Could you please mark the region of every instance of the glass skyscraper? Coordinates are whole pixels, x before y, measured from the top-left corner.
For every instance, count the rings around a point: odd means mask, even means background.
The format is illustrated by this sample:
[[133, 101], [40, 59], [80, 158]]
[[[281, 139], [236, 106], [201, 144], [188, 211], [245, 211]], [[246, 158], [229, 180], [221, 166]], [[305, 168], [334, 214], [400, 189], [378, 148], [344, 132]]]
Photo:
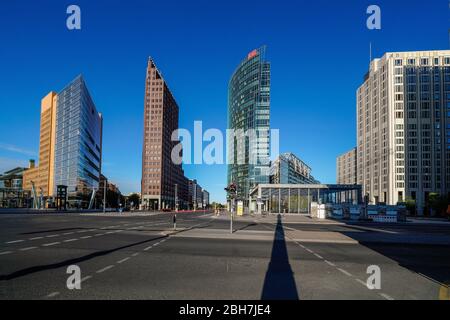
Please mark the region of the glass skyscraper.
[[55, 194], [57, 185], [65, 185], [70, 196], [82, 197], [91, 193], [93, 188], [98, 189], [101, 169], [102, 143], [102, 115], [98, 113], [84, 81], [81, 75], [71, 82], [57, 95], [55, 157], [54, 182]]
[[238, 198], [247, 204], [250, 188], [260, 183], [269, 183], [270, 165], [269, 157], [270, 103], [270, 63], [265, 60], [265, 46], [250, 52], [247, 56], [239, 65], [230, 80], [228, 90], [228, 129], [232, 129], [228, 134], [228, 184], [234, 182], [237, 186]]

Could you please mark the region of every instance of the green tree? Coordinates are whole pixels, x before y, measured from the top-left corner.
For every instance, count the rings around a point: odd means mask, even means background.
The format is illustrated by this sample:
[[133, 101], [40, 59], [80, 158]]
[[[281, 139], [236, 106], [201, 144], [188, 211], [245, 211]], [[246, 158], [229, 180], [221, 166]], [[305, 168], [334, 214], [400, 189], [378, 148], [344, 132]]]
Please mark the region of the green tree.
[[429, 195], [428, 202], [428, 206], [435, 211], [435, 213], [439, 216], [445, 216], [449, 201], [449, 197], [441, 195], [437, 193], [430, 193]]
[[135, 193], [133, 193], [129, 195], [128, 198], [127, 202], [131, 205], [132, 201], [134, 206], [135, 207], [139, 206], [140, 201], [140, 197], [139, 194]]

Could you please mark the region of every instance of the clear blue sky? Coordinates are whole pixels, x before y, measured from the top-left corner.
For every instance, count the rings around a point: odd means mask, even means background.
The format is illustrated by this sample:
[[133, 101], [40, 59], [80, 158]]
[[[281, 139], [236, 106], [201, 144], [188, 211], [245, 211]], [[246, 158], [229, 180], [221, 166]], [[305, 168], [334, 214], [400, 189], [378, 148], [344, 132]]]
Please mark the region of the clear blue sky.
[[[0, 1], [0, 107], [1, 115], [0, 138], [0, 171], [25, 163], [31, 157], [37, 159], [38, 145], [40, 100], [51, 90], [59, 91], [78, 74], [83, 74], [98, 109], [104, 116], [104, 173], [118, 184], [123, 192], [139, 191], [140, 187], [145, 68], [148, 56], [153, 57], [168, 83], [180, 107], [180, 127], [192, 129], [194, 120], [203, 120], [203, 127], [225, 129], [227, 116], [227, 84], [232, 72], [249, 51], [263, 44], [267, 45], [267, 57], [272, 63], [271, 128], [280, 128], [281, 152], [292, 151], [312, 166], [314, 175], [323, 182], [335, 183], [335, 158], [355, 145], [355, 90], [361, 83], [369, 61], [369, 41], [373, 42], [373, 56], [378, 57], [388, 51], [448, 49], [449, 0], [349, 1], [301, 1], [287, 0], [265, 1], [169, 1], [111, 1], [48, 1]], [[211, 199], [223, 201], [225, 197], [226, 166], [186, 165], [185, 170], [188, 177], [195, 178], [211, 192]], [[66, 30], [66, 7], [71, 4], [80, 5], [82, 13], [82, 31]], [[380, 5], [382, 15], [382, 31], [371, 31], [366, 28], [366, 8], [371, 4]]]

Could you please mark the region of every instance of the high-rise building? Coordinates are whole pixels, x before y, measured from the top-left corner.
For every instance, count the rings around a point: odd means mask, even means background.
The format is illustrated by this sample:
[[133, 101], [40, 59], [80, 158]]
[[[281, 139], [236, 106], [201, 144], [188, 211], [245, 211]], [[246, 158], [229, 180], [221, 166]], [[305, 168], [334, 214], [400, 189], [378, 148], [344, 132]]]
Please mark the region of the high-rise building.
[[41, 194], [47, 198], [55, 197], [57, 185], [67, 186], [69, 200], [79, 206], [87, 195], [91, 194], [93, 190], [97, 190], [101, 171], [102, 143], [102, 115], [98, 113], [81, 74], [71, 82], [60, 93], [51, 92], [41, 101], [41, 118], [39, 156], [39, 165], [26, 171], [24, 175], [24, 190], [31, 190], [31, 185], [33, 181], [37, 195]]
[[102, 146], [102, 130], [103, 122], [102, 115], [98, 113], [82, 76], [78, 76], [61, 91], [58, 95], [57, 101], [56, 124], [55, 164], [54, 193], [57, 185], [64, 185], [68, 187], [67, 191], [69, 195], [79, 197], [92, 193], [93, 189], [98, 189], [101, 170]]
[[168, 86], [154, 62], [151, 58], [149, 58], [147, 68], [145, 92], [144, 113], [144, 128], [142, 162], [142, 172], [141, 185], [142, 203], [144, 208], [155, 209], [175, 208], [176, 197], [178, 197], [178, 201], [185, 203], [187, 195], [187, 180], [184, 176], [182, 165], [173, 162], [171, 158], [172, 151], [179, 141], [172, 141], [171, 137], [173, 132], [178, 129], [178, 124], [179, 108]]
[[54, 164], [56, 125], [57, 95], [55, 92], [49, 92], [41, 101], [40, 133], [39, 148], [39, 167], [34, 166], [26, 171], [25, 170], [23, 178], [24, 190], [31, 190], [33, 181], [37, 193], [41, 194], [45, 197], [52, 196], [54, 189]]
[[358, 149], [354, 148], [349, 151], [339, 156], [336, 161], [337, 184], [357, 184], [357, 150]]
[[272, 163], [270, 169], [270, 183], [275, 184], [308, 184], [319, 183], [311, 174], [311, 168], [307, 164], [292, 153], [285, 153], [278, 156]]
[[382, 58], [371, 61], [370, 68], [356, 94], [357, 104], [357, 166], [358, 183], [363, 185], [363, 191], [372, 203], [382, 202], [393, 204], [411, 199], [415, 200], [420, 215], [423, 211], [431, 192], [447, 196], [450, 190], [450, 50], [440, 51], [395, 52], [385, 54]]
[[270, 102], [270, 64], [265, 58], [265, 47], [251, 51], [239, 65], [231, 77], [228, 88], [228, 129], [231, 129], [231, 133], [228, 137], [228, 172], [227, 176], [228, 184], [233, 183], [237, 185], [238, 198], [247, 204], [250, 188], [260, 183], [269, 183], [270, 162], [269, 158]]

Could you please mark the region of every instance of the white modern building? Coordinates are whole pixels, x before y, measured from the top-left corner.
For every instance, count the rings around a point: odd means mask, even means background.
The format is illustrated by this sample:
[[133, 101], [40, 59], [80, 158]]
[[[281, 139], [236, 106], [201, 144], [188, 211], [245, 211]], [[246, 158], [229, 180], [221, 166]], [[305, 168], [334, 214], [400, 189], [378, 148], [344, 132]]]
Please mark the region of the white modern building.
[[371, 203], [383, 202], [391, 205], [410, 199], [415, 199], [419, 215], [426, 206], [428, 195], [433, 192], [447, 196], [450, 190], [450, 50], [440, 51], [394, 52], [387, 53], [381, 58], [371, 61], [370, 68], [356, 94], [357, 106], [357, 183], [363, 185], [363, 194], [367, 194]]

